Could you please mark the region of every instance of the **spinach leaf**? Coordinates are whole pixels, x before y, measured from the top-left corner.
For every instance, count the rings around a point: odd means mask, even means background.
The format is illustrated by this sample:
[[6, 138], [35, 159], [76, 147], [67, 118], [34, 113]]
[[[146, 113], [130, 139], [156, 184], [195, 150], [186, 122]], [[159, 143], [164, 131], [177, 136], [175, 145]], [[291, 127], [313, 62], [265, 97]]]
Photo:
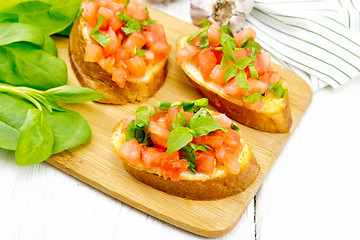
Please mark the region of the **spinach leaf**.
[[48, 90], [43, 93], [47, 98], [57, 102], [68, 103], [77, 103], [91, 101], [96, 101], [104, 97], [106, 97], [106, 95], [97, 92], [89, 88], [79, 87], [67, 85], [64, 85], [59, 87], [53, 88]]
[[170, 132], [170, 134], [168, 138], [167, 145], [168, 145], [167, 154], [171, 154], [171, 153], [181, 149], [182, 148], [192, 141], [193, 137], [189, 128], [181, 127], [179, 127]]
[[9, 150], [15, 150], [16, 148], [19, 136], [19, 130], [15, 128], [14, 128], [9, 125], [5, 123], [0, 120], [0, 130], [1, 134], [0, 139], [0, 148], [6, 149]]
[[42, 111], [38, 109], [33, 108], [28, 110], [28, 114], [24, 123], [20, 130], [18, 142], [15, 152], [15, 161], [17, 165], [23, 166], [40, 162], [45, 160], [52, 154], [52, 150], [54, 145], [54, 140], [52, 128], [50, 124], [44, 116]]
[[49, 36], [42, 31], [28, 24], [22, 23], [0, 23], [0, 45], [5, 45], [16, 42], [27, 42], [31, 43], [55, 56], [57, 55], [57, 51], [55, 43]]
[[[33, 25], [33, 26], [43, 30], [46, 34], [51, 35], [60, 32], [68, 27], [74, 20], [79, 8], [80, 8], [81, 0], [71, 0], [67, 1], [59, 0], [45, 0], [43, 1], [22, 1], [17, 4], [13, 5], [7, 4], [0, 8], [0, 12], [4, 13], [17, 15], [18, 22], [27, 23]], [[11, 18], [14, 19], [14, 16]]]
[[86, 142], [90, 139], [91, 135], [91, 130], [86, 120], [78, 113], [74, 111], [66, 109], [62, 112], [56, 111], [50, 112], [44, 109], [44, 114], [46, 118], [51, 125], [53, 130], [54, 140], [54, 145], [52, 149], [53, 154], [63, 151], [67, 149], [75, 147]]
[[25, 86], [37, 89], [48, 89], [66, 84], [67, 80], [67, 69], [64, 61], [44, 51], [35, 48], [35, 47], [25, 43], [14, 43], [4, 46], [0, 46], [0, 82], [3, 82], [17, 86]]

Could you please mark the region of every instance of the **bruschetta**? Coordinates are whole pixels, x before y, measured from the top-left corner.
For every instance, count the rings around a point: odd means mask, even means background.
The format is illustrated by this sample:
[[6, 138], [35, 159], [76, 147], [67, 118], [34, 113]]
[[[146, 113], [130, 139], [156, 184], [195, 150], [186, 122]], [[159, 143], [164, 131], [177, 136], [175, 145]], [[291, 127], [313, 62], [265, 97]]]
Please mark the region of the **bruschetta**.
[[79, 16], [75, 21], [69, 38], [69, 54], [72, 67], [79, 81], [82, 86], [91, 88], [108, 96], [98, 102], [113, 104], [123, 104], [136, 101], [144, 101], [156, 93], [163, 84], [166, 76], [166, 69], [168, 56], [170, 49], [163, 26], [150, 18], [147, 8], [136, 1], [130, 1], [120, 0], [116, 1], [106, 0], [97, 0], [93, 1], [84, 1], [81, 5]]
[[220, 111], [241, 123], [250, 127], [263, 131], [280, 133], [289, 131], [292, 121], [287, 88], [285, 80], [271, 65], [271, 53], [262, 51], [261, 46], [255, 41], [256, 33], [252, 28], [246, 28], [234, 35], [230, 28], [225, 25], [220, 28], [217, 24], [210, 25], [209, 21], [204, 21], [204, 27], [192, 36], [179, 39], [177, 43], [177, 52], [176, 57], [178, 62], [192, 83], [203, 95], [209, 99], [210, 103]]
[[212, 200], [230, 197], [243, 191], [255, 181], [260, 168], [248, 144], [241, 138], [236, 125], [224, 114], [212, 112], [206, 109], [208, 99], [200, 99], [192, 102], [169, 103], [163, 102], [149, 113], [146, 106], [139, 107], [135, 114], [130, 115], [118, 123], [113, 130], [112, 145], [115, 152], [120, 158], [124, 166], [129, 173], [142, 182], [167, 193], [184, 198], [196, 200]]

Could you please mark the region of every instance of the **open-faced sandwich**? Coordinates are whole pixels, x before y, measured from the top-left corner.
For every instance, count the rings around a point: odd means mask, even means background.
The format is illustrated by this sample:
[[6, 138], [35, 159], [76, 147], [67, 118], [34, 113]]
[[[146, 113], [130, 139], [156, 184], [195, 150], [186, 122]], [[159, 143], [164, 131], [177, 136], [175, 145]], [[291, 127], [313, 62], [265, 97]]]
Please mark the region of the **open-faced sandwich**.
[[143, 101], [155, 94], [163, 84], [166, 74], [167, 57], [170, 51], [163, 26], [155, 21], [149, 19], [149, 14], [147, 8], [136, 1], [122, 0], [115, 1], [107, 0], [97, 0], [93, 1], [84, 1], [81, 6], [80, 16], [75, 20], [70, 36], [69, 52], [73, 69], [81, 85], [95, 90], [108, 96], [98, 102], [117, 104], [124, 104], [128, 102]]
[[255, 40], [256, 34], [253, 29], [247, 28], [234, 35], [230, 28], [224, 24], [221, 28], [216, 24], [211, 25], [206, 19], [203, 23], [203, 28], [193, 35], [189, 37], [184, 37], [178, 40], [176, 57], [178, 62], [191, 81], [205, 97], [209, 99], [212, 105], [222, 112], [243, 124], [259, 130], [271, 132], [285, 132], [289, 131], [292, 121], [286, 83], [279, 73], [274, 70], [271, 65], [271, 54], [268, 52], [262, 52], [261, 47]]
[[239, 130], [226, 115], [206, 110], [209, 101], [205, 98], [189, 102], [181, 102], [172, 104], [168, 102], [163, 102], [149, 113], [147, 106], [142, 106], [137, 109], [136, 113], [128, 116], [117, 124], [113, 131], [112, 143], [114, 150], [119, 156], [128, 172], [142, 182], [167, 193], [185, 198], [197, 200], [213, 200], [228, 197], [242, 192], [255, 181], [260, 168], [249, 147], [240, 136]]

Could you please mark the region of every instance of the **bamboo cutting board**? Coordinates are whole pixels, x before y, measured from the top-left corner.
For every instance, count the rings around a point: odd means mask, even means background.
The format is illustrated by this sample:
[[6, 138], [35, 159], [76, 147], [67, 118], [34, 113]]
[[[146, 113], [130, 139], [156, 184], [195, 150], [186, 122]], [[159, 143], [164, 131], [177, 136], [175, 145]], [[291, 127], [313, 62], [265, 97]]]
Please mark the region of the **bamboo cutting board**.
[[[52, 156], [47, 162], [113, 197], [153, 216], [188, 231], [207, 237], [217, 237], [225, 234], [234, 228], [261, 185], [275, 160], [297, 125], [312, 100], [312, 91], [305, 81], [293, 73], [277, 66], [278, 71], [288, 80], [289, 95], [293, 120], [293, 124], [289, 133], [283, 134], [275, 134], [262, 132], [239, 125], [242, 137], [248, 142], [253, 151], [255, 156], [261, 167], [260, 172], [255, 182], [245, 191], [236, 196], [216, 201], [200, 201], [188, 200], [170, 195], [152, 188], [138, 181], [126, 172], [121, 162], [115, 154], [112, 149], [110, 140], [113, 128], [117, 122], [129, 114], [135, 112], [136, 108], [141, 105], [153, 106], [158, 104], [162, 101], [169, 101], [173, 102], [183, 100], [190, 101], [202, 97], [191, 84], [175, 60], [176, 41], [179, 37], [196, 32], [198, 28], [194, 26], [150, 8], [151, 17], [164, 25], [168, 40], [172, 47], [168, 65], [168, 74], [164, 85], [156, 95], [145, 103], [128, 104], [120, 106], [107, 105], [95, 103], [74, 104], [64, 106], [80, 113], [89, 123], [92, 130], [92, 137], [91, 141], [83, 145]], [[54, 36], [59, 52], [59, 57], [65, 60], [68, 66], [69, 84], [74, 85], [79, 85], [70, 65], [68, 53], [68, 38]]]

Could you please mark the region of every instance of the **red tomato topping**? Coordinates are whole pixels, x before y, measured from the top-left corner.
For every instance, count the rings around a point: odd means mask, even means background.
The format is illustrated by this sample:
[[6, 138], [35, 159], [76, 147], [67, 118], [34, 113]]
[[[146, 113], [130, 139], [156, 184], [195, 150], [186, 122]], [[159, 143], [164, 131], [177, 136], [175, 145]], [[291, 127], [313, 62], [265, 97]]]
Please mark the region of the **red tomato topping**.
[[170, 50], [170, 46], [167, 43], [159, 41], [160, 42], [155, 42], [150, 48], [150, 50], [154, 52], [155, 56], [158, 61], [166, 57], [168, 54]]
[[221, 35], [219, 31], [220, 29], [220, 27], [215, 23], [210, 26], [207, 33], [208, 33], [209, 42], [210, 46], [216, 47], [217, 46], [220, 44]]
[[220, 65], [216, 65], [213, 69], [210, 75], [210, 79], [218, 85], [222, 86], [225, 85], [224, 76], [226, 69], [227, 68], [221, 68]]
[[265, 82], [260, 81], [256, 79], [250, 78], [248, 80], [249, 91], [248, 89], [248, 94], [252, 93], [259, 92], [259, 91], [263, 93], [267, 91], [268, 87], [268, 84]]
[[140, 20], [141, 22], [148, 19], [149, 17], [149, 16], [148, 12], [144, 6], [134, 1], [130, 1], [128, 5], [127, 4], [126, 13], [132, 18], [134, 18]]
[[240, 49], [236, 51], [234, 51], [234, 53], [237, 61], [238, 60], [241, 58], [245, 58], [249, 57], [248, 51], [247, 51], [244, 49]]
[[116, 69], [113, 74], [112, 76], [112, 80], [117, 83], [117, 84], [120, 88], [124, 88], [127, 80], [128, 75], [126, 71], [123, 68], [119, 67], [121, 68], [116, 68]]
[[85, 52], [84, 61], [91, 62], [97, 62], [104, 58], [104, 54], [103, 49], [101, 46], [93, 44], [87, 44], [85, 50]]
[[245, 107], [251, 110], [260, 111], [264, 105], [264, 104], [263, 100], [261, 100], [257, 102], [244, 103]]
[[146, 64], [143, 58], [142, 58], [137, 55], [133, 57], [126, 61], [128, 68], [131, 74], [136, 77], [144, 77], [146, 72]]
[[221, 127], [226, 128], [231, 128], [232, 122], [225, 114], [213, 114], [213, 118], [219, 123]]
[[131, 49], [129, 50], [133, 51], [135, 46], [136, 46], [138, 50], [142, 49], [146, 42], [146, 39], [141, 33], [135, 32], [131, 34], [130, 34], [126, 41], [125, 40], [124, 48], [127, 49]]
[[233, 78], [232, 80], [228, 81], [224, 88], [225, 93], [226, 93], [231, 96], [241, 98], [242, 95], [246, 94], [246, 91], [241, 88]]
[[126, 129], [128, 125], [132, 120], [136, 120], [136, 115], [132, 114], [130, 115], [129, 115], [123, 120], [121, 132], [125, 133], [126, 131]]
[[84, 10], [82, 14], [82, 15], [85, 19], [91, 28], [93, 28], [96, 26], [97, 22], [97, 14], [99, 7], [95, 2], [88, 1], [83, 3], [84, 5]]
[[121, 42], [117, 37], [115, 32], [110, 28], [109, 29], [106, 33], [106, 35], [111, 37], [111, 40], [105, 45], [104, 49], [104, 53], [106, 57], [109, 56], [114, 55], [121, 44]]
[[166, 115], [166, 119], [165, 121], [166, 125], [166, 129], [170, 130], [171, 125], [175, 117], [180, 111], [182, 107], [183, 106], [180, 106], [176, 108], [172, 107], [170, 107]]
[[201, 145], [205, 145], [205, 144], [215, 149], [220, 147], [223, 143], [223, 137], [215, 134], [216, 135], [204, 135], [200, 137], [192, 139], [194, 140], [192, 141]]
[[211, 81], [210, 76], [210, 75], [212, 72], [217, 63], [217, 60], [215, 55], [211, 50], [207, 48], [200, 51], [198, 57], [199, 65], [201, 74], [205, 82]]
[[154, 144], [167, 148], [167, 141], [170, 134], [170, 131], [164, 128], [160, 127], [157, 123], [153, 122], [150, 122], [149, 124], [148, 131], [150, 132], [151, 140], [152, 140]]
[[161, 169], [162, 175], [165, 179], [169, 178], [174, 181], [179, 181], [181, 173], [185, 171], [189, 166], [189, 163], [184, 159], [180, 159], [178, 150], [166, 156], [161, 165]]
[[132, 139], [124, 142], [121, 146], [119, 150], [119, 156], [125, 159], [130, 163], [132, 164], [136, 164], [141, 163], [141, 152], [140, 152], [142, 145], [134, 138]]
[[209, 150], [206, 152], [200, 151], [196, 151], [195, 154], [196, 163], [195, 170], [198, 172], [210, 175], [213, 173], [216, 163], [215, 156], [215, 151], [213, 150]]
[[253, 38], [255, 41], [256, 36], [256, 32], [251, 28], [249, 27], [242, 30], [236, 34], [235, 34], [234, 38], [236, 42], [236, 46], [239, 47], [242, 42], [247, 38]]
[[166, 157], [166, 150], [162, 148], [148, 147], [142, 147], [141, 150], [141, 159], [145, 167], [149, 168], [160, 167], [162, 162]]
[[106, 32], [109, 28], [110, 24], [112, 20], [113, 11], [105, 7], [100, 7], [98, 11], [97, 17], [99, 20], [99, 16], [102, 15], [103, 19], [103, 23], [101, 27], [100, 26], [100, 30], [105, 30]]
[[262, 74], [269, 71], [271, 67], [271, 53], [267, 52], [261, 52], [263, 53], [259, 53], [256, 58], [254, 63], [255, 67], [260, 75], [261, 74]]
[[186, 45], [185, 47], [179, 50], [176, 54], [176, 59], [181, 63], [190, 60], [197, 54], [198, 54], [199, 50], [196, 46], [192, 45]]

